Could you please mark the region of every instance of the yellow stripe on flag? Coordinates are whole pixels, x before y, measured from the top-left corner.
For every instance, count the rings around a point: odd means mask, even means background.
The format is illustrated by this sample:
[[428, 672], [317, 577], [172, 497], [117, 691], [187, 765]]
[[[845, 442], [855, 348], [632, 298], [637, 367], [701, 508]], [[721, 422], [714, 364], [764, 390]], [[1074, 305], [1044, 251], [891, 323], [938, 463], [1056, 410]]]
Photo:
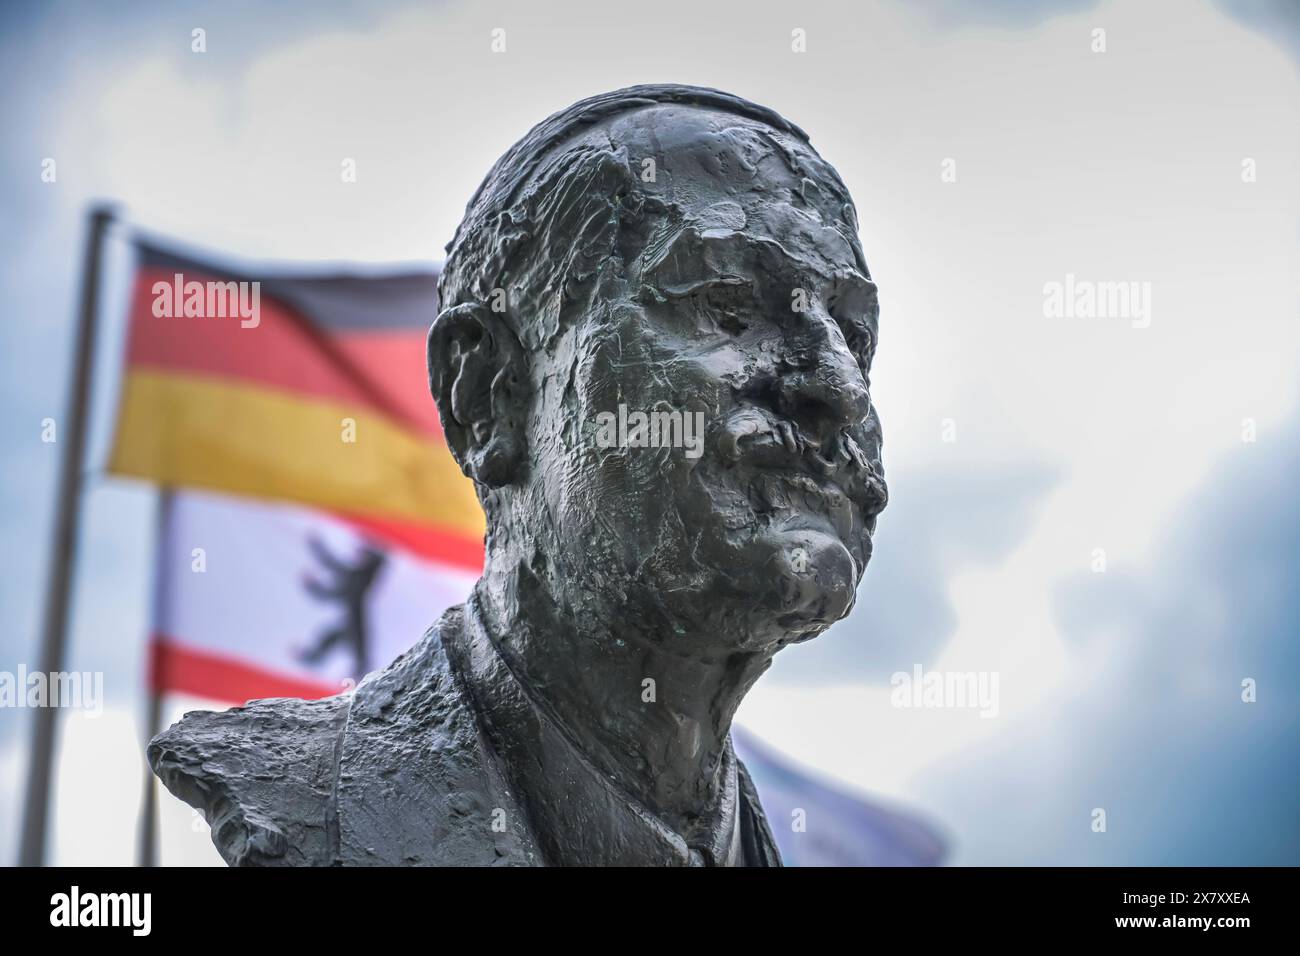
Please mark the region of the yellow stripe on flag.
[[[476, 536], [483, 535], [485, 521], [471, 481], [462, 474], [446, 446], [416, 435], [371, 410], [332, 401], [301, 397], [250, 384], [185, 374], [179, 375], [136, 368], [128, 373], [124, 386], [110, 471], [168, 485], [198, 487], [263, 498], [280, 499], [367, 516], [410, 520]], [[355, 420], [355, 442], [344, 441], [344, 418]]]

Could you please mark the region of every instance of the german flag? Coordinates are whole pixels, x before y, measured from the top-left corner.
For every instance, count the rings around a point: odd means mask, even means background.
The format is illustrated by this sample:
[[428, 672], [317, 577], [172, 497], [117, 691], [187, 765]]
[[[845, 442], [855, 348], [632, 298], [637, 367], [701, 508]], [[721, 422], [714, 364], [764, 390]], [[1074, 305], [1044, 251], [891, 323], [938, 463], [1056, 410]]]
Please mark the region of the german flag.
[[186, 258], [154, 245], [141, 244], [130, 300], [124, 376], [110, 472], [175, 487], [190, 487], [307, 505], [329, 512], [422, 556], [477, 569], [482, 564], [484, 519], [471, 482], [460, 472], [445, 443], [426, 381], [424, 334], [437, 313], [436, 271], [404, 271], [381, 275], [285, 273], [257, 276]]

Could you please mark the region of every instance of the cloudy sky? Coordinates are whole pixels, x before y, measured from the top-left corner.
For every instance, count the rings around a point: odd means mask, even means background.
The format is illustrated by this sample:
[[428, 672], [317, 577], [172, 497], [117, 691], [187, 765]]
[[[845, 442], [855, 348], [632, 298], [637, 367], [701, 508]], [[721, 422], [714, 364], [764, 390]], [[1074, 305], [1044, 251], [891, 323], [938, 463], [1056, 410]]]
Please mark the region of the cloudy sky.
[[[951, 839], [953, 863], [1294, 863], [1300, 860], [1296, 618], [1300, 572], [1300, 417], [1300, 18], [1282, 1], [815, 3], [486, 3], [339, 2], [303, 5], [133, 3], [135, 16], [95, 3], [5, 5], [0, 62], [6, 228], [0, 239], [0, 286], [11, 313], [0, 329], [5, 415], [0, 421], [0, 670], [33, 664], [56, 462], [39, 423], [62, 412], [83, 214], [92, 197], [118, 199], [131, 223], [241, 256], [372, 262], [437, 259], [486, 168], [535, 121], [583, 96], [638, 82], [672, 81], [721, 87], [777, 109], [805, 128], [855, 196], [866, 257], [882, 293], [881, 341], [872, 382], [884, 425], [891, 497], [855, 613], [814, 643], [785, 651], [741, 710], [744, 724], [812, 769], [925, 815]], [[55, 844], [58, 862], [128, 862], [133, 840], [152, 503], [148, 489], [92, 475], [70, 667], [107, 672], [107, 713], [67, 720]], [[890, 675], [914, 668], [998, 673], [999, 713], [891, 707]], [[1049, 317], [1044, 285], [1130, 281], [1151, 292], [1147, 317]], [[14, 857], [28, 713], [0, 710], [0, 862]], [[116, 324], [108, 321], [99, 384], [98, 442], [111, 411]], [[340, 183], [342, 159], [356, 159], [357, 183]], [[41, 183], [44, 158], [57, 160], [57, 183]], [[193, 28], [206, 30], [207, 52], [190, 52]], [[1257, 681], [1257, 702], [1241, 702], [1244, 678]], [[1107, 832], [1092, 832], [1093, 809], [1107, 810]], [[505, 29], [506, 52], [490, 51], [493, 29]], [[794, 29], [806, 31], [806, 53], [790, 49]]]

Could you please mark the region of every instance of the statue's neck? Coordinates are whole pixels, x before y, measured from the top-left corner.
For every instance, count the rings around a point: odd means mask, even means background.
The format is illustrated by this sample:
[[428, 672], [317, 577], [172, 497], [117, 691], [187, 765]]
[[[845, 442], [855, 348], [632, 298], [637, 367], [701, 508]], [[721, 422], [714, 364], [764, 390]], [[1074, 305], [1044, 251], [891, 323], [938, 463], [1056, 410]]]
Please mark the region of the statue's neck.
[[770, 662], [770, 656], [749, 652], [705, 652], [709, 635], [643, 633], [641, 622], [585, 593], [579, 611], [556, 600], [541, 580], [525, 569], [496, 574], [490, 565], [476, 588], [477, 600], [492, 638], [509, 669], [591, 762], [670, 826], [689, 837], [695, 827], [706, 827], [723, 786], [720, 770], [733, 715], [745, 693]]

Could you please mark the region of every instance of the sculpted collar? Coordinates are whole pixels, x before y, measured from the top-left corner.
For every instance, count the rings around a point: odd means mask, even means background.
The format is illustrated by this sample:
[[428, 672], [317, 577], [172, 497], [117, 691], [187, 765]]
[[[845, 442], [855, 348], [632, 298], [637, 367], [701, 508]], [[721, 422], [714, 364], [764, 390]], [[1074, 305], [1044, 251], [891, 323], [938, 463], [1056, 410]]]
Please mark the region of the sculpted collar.
[[715, 819], [705, 846], [688, 846], [685, 839], [595, 767], [541, 701], [535, 701], [502, 658], [485, 621], [476, 593], [465, 604], [465, 627], [448, 642], [447, 652], [472, 701], [491, 751], [500, 762], [514, 799], [529, 815], [528, 825], [549, 864], [562, 865], [690, 866], [764, 864], [765, 851], [751, 854], [761, 858], [749, 861], [741, 837], [744, 794], [737, 783], [738, 767], [729, 739], [722, 761], [723, 784]]

